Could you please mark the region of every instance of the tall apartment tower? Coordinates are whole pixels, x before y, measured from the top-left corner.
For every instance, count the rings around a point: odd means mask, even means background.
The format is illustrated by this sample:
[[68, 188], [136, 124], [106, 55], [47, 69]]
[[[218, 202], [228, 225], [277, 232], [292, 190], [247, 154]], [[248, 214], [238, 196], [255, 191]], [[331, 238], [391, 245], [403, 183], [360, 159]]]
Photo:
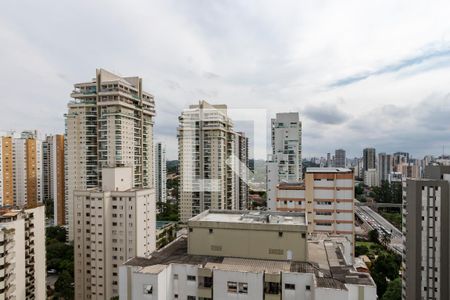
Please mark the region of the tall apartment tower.
[[378, 160], [377, 165], [378, 163], [377, 169], [379, 178], [379, 182], [381, 185], [381, 182], [390, 180], [389, 179], [389, 175], [393, 170], [393, 162], [392, 155], [384, 153], [379, 153], [378, 156]]
[[13, 140], [11, 136], [4, 136], [0, 138], [0, 206], [14, 206], [14, 180], [13, 176], [14, 172], [13, 167]]
[[368, 170], [371, 169], [376, 169], [376, 152], [375, 148], [367, 148], [363, 149], [363, 173]]
[[166, 179], [167, 175], [166, 164], [166, 149], [164, 144], [160, 142], [155, 144], [154, 158], [155, 156], [155, 162], [154, 166], [155, 170], [155, 185], [156, 202], [166, 202], [166, 194], [167, 196], [166, 187]]
[[67, 208], [66, 219], [69, 229], [69, 240], [73, 240], [73, 191], [78, 190], [85, 190], [102, 186], [101, 170], [103, 167], [126, 166], [133, 167], [132, 186], [138, 188], [148, 188], [153, 186], [153, 119], [155, 115], [154, 104], [154, 97], [150, 94], [143, 91], [141, 77], [122, 77], [109, 72], [103, 69], [97, 69], [95, 78], [91, 81], [75, 84], [71, 95], [73, 99], [68, 105], [68, 112], [66, 116], [66, 164], [66, 190]]
[[4, 208], [0, 210], [0, 240], [2, 256], [0, 260], [0, 287], [0, 299], [12, 299], [23, 300], [27, 299], [46, 300], [46, 263], [45, 236], [45, 207], [41, 205], [33, 208], [21, 209], [22, 210]]
[[112, 168], [104, 167], [102, 171], [103, 180], [101, 188], [92, 189], [74, 192], [74, 247], [75, 299], [110, 299], [118, 295], [118, 266], [134, 256], [147, 257], [156, 249], [156, 210], [154, 189], [140, 189], [133, 188], [133, 167], [116, 167]]
[[[182, 113], [179, 119], [178, 136], [180, 175], [180, 205], [181, 221], [185, 222], [191, 218], [208, 209], [231, 209], [236, 210], [245, 209], [248, 193], [239, 193], [242, 184], [247, 185], [244, 181], [239, 180], [239, 174], [244, 174], [241, 178], [247, 178], [248, 155], [243, 155], [249, 151], [241, 148], [248, 145], [248, 139], [242, 134], [234, 131], [232, 120], [227, 116], [227, 105], [213, 105], [201, 100], [198, 105], [192, 105]], [[234, 164], [236, 158], [244, 159], [240, 163]]]
[[65, 144], [64, 135], [51, 135], [46, 137], [45, 141], [43, 143], [43, 199], [45, 203], [53, 202], [54, 214], [54, 225], [58, 225], [60, 226], [65, 225], [65, 208], [66, 210], [65, 201], [65, 158], [64, 150]]
[[407, 179], [404, 183], [403, 222], [404, 246], [406, 252], [403, 258], [402, 299], [406, 300], [413, 299], [450, 299], [450, 271], [449, 267], [450, 247], [450, 166], [428, 166], [425, 171], [425, 179]]
[[281, 182], [299, 182], [302, 178], [302, 123], [300, 122], [298, 113], [277, 113], [276, 118], [271, 120], [271, 131], [272, 153], [269, 157], [266, 168], [267, 178], [267, 205], [269, 210], [276, 210], [276, 186]]
[[336, 149], [335, 152], [334, 166], [338, 168], [345, 168], [346, 166], [346, 151], [343, 149]]
[[1, 176], [0, 183], [0, 198], [2, 206], [25, 206], [34, 207], [42, 202], [42, 142], [37, 139], [36, 132], [23, 131], [19, 137], [11, 135], [1, 137], [0, 162], [0, 172]]

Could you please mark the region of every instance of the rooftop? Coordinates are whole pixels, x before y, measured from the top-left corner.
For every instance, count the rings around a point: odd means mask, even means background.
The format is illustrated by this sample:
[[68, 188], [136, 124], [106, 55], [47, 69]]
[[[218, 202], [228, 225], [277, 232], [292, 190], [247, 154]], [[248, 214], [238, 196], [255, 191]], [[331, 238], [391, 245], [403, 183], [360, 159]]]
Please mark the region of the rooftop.
[[305, 171], [308, 173], [343, 173], [354, 172], [350, 169], [346, 168], [326, 167], [321, 168], [315, 167], [310, 167]]
[[145, 273], [160, 273], [168, 264], [180, 264], [197, 265], [209, 269], [216, 269], [228, 271], [232, 271], [258, 273], [262, 272], [275, 274], [283, 272], [311, 273], [315, 275], [318, 287], [340, 289], [346, 289], [345, 284], [375, 285], [369, 274], [357, 272], [354, 267], [346, 264], [339, 247], [339, 243], [335, 243], [331, 240], [313, 240], [308, 242], [310, 258], [308, 262], [302, 261], [281, 261], [254, 259], [199, 255], [189, 255], [187, 251], [187, 236], [181, 236], [165, 247], [153, 253], [150, 258], [135, 257], [127, 261], [124, 265], [137, 267], [136, 272]]
[[190, 221], [207, 222], [234, 223], [270, 224], [289, 225], [306, 225], [305, 214], [303, 213], [274, 212], [264, 211], [244, 211], [208, 210], [190, 219]]

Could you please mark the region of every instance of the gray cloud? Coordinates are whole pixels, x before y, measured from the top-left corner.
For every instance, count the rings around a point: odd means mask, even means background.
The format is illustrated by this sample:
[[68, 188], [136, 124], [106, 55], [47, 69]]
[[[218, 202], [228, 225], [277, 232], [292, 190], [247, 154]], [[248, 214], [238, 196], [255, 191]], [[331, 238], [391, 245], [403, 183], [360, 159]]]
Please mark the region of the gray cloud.
[[306, 117], [319, 123], [335, 125], [337, 124], [341, 124], [347, 121], [349, 117], [348, 114], [341, 110], [338, 106], [334, 104], [330, 104], [322, 103], [321, 105], [307, 106], [303, 112]]

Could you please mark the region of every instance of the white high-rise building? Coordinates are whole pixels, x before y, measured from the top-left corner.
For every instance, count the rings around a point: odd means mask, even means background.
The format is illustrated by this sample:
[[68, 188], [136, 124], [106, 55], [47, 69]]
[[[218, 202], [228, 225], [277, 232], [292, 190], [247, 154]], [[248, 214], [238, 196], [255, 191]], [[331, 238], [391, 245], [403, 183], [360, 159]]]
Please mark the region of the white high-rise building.
[[167, 175], [166, 164], [166, 149], [164, 144], [160, 142], [155, 144], [154, 158], [155, 156], [155, 162], [154, 166], [155, 170], [155, 190], [156, 198], [157, 202], [166, 202], [167, 197], [166, 184]]
[[277, 113], [276, 118], [271, 120], [271, 131], [272, 153], [269, 157], [266, 168], [267, 176], [267, 206], [269, 210], [276, 210], [276, 186], [281, 182], [299, 182], [302, 178], [302, 123], [300, 122], [298, 113]]
[[74, 247], [75, 299], [110, 299], [118, 294], [118, 267], [127, 260], [133, 257], [148, 257], [156, 248], [156, 209], [154, 189], [139, 189], [133, 188], [133, 171], [131, 167], [117, 167], [111, 168], [103, 167], [102, 172], [102, 188], [74, 191]]
[[138, 77], [122, 77], [99, 68], [93, 81], [75, 84], [71, 95], [73, 99], [68, 105], [68, 113], [66, 117], [66, 173], [66, 189], [67, 209], [66, 218], [68, 226], [69, 240], [73, 240], [73, 191], [78, 190], [86, 190], [92, 188], [100, 187], [102, 182], [101, 171], [103, 167], [125, 166], [132, 167], [132, 186], [138, 188], [148, 188], [153, 186], [153, 119], [155, 115], [154, 104], [154, 97], [150, 94], [143, 91], [142, 79]]
[[18, 210], [14, 209], [3, 209], [0, 213], [0, 252], [1, 256], [0, 263], [0, 299], [8, 299], [25, 300], [27, 299], [46, 300], [46, 261], [45, 238], [45, 206], [38, 206], [33, 208]]
[[[242, 133], [234, 132], [232, 120], [227, 116], [227, 105], [211, 105], [205, 101], [200, 101], [199, 105], [192, 105], [179, 116], [180, 123], [178, 129], [180, 184], [180, 207], [181, 221], [185, 221], [207, 209], [228, 209], [237, 210], [245, 208], [247, 204], [248, 193], [247, 188], [241, 185], [246, 185], [248, 158], [248, 138]], [[231, 164], [235, 167], [234, 171], [226, 161], [233, 158]], [[241, 163], [235, 163], [234, 158], [238, 158]]]
[[383, 181], [389, 181], [389, 174], [394, 171], [393, 170], [393, 160], [392, 155], [384, 153], [379, 153], [378, 156], [377, 168], [378, 172], [378, 179], [380, 186]]
[[54, 214], [54, 225], [65, 225], [65, 211], [66, 207], [65, 202], [65, 182], [64, 143], [64, 135], [51, 135], [46, 137], [45, 141], [42, 143], [43, 149], [42, 148], [43, 156], [43, 200], [47, 203], [51, 201], [53, 202]]

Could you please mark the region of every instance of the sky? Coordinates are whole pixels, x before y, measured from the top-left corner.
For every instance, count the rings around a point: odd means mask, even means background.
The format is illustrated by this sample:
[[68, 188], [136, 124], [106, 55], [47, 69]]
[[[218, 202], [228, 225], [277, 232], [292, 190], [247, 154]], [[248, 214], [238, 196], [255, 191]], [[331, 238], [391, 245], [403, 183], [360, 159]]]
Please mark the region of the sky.
[[[233, 109], [252, 109], [265, 110], [269, 118], [277, 112], [299, 112], [303, 125], [303, 157], [324, 156], [338, 148], [346, 148], [348, 157], [361, 156], [363, 147], [375, 147], [378, 152], [408, 151], [415, 157], [432, 154], [450, 153], [450, 1], [326, 1], [322, 0], [266, 1], [259, 0], [231, 1], [192, 0], [130, 1], [33, 1], [3, 1], [0, 11], [0, 131], [36, 129], [42, 134], [64, 132], [64, 116], [74, 83], [88, 81], [95, 77], [95, 68], [103, 68], [124, 76], [141, 76], [145, 90], [154, 95], [156, 105], [155, 140], [166, 143], [169, 160], [177, 157], [176, 129], [180, 113], [191, 104], [203, 99], [213, 104], [226, 104]], [[264, 158], [264, 151], [256, 146], [254, 150], [256, 158]]]

